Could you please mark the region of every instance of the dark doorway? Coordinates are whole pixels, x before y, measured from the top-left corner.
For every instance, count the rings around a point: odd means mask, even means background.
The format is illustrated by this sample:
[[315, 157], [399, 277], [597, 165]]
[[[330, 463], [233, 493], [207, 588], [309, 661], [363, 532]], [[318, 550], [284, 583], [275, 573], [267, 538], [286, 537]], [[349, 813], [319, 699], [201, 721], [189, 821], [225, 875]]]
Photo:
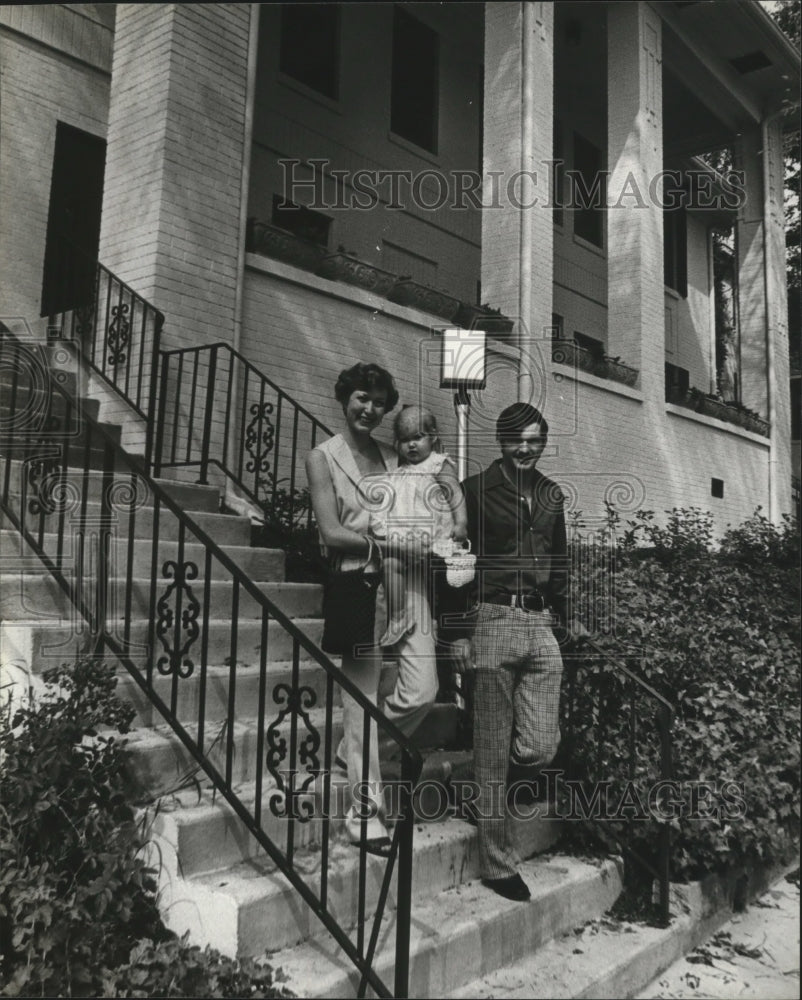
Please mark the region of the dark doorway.
[[92, 301], [94, 285], [94, 264], [98, 254], [106, 148], [106, 141], [60, 121], [57, 126], [51, 186], [42, 289], [42, 316], [49, 315], [88, 304]]

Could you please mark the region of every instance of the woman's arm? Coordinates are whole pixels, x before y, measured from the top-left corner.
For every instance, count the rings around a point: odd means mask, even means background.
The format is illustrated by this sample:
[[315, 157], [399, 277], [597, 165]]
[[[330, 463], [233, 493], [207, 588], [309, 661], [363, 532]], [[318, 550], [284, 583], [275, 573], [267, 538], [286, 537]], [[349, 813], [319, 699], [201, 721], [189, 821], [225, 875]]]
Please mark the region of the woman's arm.
[[310, 490], [313, 509], [321, 538], [326, 547], [355, 555], [366, 556], [370, 550], [370, 544], [365, 536], [345, 527], [340, 523], [335, 493], [326, 459], [322, 453], [312, 450], [306, 458], [306, 469]]
[[442, 487], [453, 516], [454, 523], [453, 538], [458, 541], [463, 541], [467, 538], [468, 528], [467, 509], [463, 492], [453, 464], [450, 460], [444, 462], [439, 472], [435, 473], [435, 478]]

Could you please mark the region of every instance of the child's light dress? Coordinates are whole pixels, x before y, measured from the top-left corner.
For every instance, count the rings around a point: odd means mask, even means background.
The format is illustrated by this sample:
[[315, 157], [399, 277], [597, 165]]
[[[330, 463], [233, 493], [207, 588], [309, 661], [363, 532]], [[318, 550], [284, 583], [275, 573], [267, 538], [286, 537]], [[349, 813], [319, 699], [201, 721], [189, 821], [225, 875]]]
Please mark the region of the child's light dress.
[[449, 541], [454, 527], [452, 508], [455, 499], [447, 495], [448, 490], [435, 478], [447, 465], [456, 474], [455, 462], [446, 454], [433, 452], [420, 463], [400, 465], [385, 481], [387, 493], [382, 502], [382, 510], [371, 516], [372, 530], [379, 536], [388, 537], [394, 533], [406, 538], [410, 534], [419, 537], [427, 533], [435, 550]]

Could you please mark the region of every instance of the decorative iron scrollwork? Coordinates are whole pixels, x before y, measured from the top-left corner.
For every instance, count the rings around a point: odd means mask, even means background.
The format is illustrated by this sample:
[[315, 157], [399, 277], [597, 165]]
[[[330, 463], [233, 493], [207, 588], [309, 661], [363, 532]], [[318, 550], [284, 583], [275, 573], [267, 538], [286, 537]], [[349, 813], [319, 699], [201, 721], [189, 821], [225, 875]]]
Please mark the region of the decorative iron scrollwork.
[[76, 318], [75, 332], [79, 341], [83, 345], [85, 341], [85, 335], [91, 333], [93, 326], [93, 320], [95, 309], [95, 304], [91, 303], [75, 308], [75, 320]]
[[28, 510], [32, 515], [51, 514], [57, 509], [52, 495], [54, 484], [60, 480], [61, 462], [60, 450], [54, 442], [61, 427], [58, 417], [48, 412], [41, 421], [39, 431], [32, 445], [33, 455], [26, 461], [26, 483], [28, 498]]
[[114, 367], [125, 363], [127, 357], [125, 351], [129, 343], [130, 331], [130, 323], [128, 316], [130, 309], [130, 303], [121, 303], [112, 307], [111, 312], [113, 318], [109, 324], [107, 334], [107, 344], [108, 350], [107, 365]]
[[[189, 649], [201, 631], [197, 621], [201, 607], [187, 581], [196, 580], [199, 574], [197, 565], [191, 561], [180, 562], [169, 560], [163, 564], [162, 574], [164, 578], [173, 580], [156, 604], [157, 616], [156, 633], [166, 652], [157, 661], [157, 670], [163, 675], [177, 674], [181, 678], [190, 677], [194, 670], [194, 661], [188, 656]], [[179, 607], [179, 599], [183, 606], [181, 611], [180, 625], [176, 626], [174, 607]], [[170, 645], [170, 635], [176, 631], [174, 647]]]
[[245, 440], [245, 449], [251, 457], [245, 467], [247, 472], [267, 473], [270, 468], [270, 454], [274, 447], [275, 429], [269, 417], [275, 407], [269, 402], [252, 404], [249, 411], [252, 415], [251, 421], [246, 429]]
[[[268, 746], [266, 764], [277, 785], [277, 790], [270, 795], [269, 802], [270, 811], [277, 817], [291, 816], [305, 823], [313, 816], [313, 803], [308, 800], [302, 801], [298, 798], [311, 788], [320, 770], [318, 753], [321, 741], [320, 734], [311, 721], [309, 712], [317, 702], [316, 692], [308, 686], [299, 686], [296, 690], [286, 683], [279, 683], [274, 687], [273, 698], [277, 705], [282, 706], [277, 717], [268, 728], [266, 733]], [[302, 780], [298, 780], [299, 771], [292, 766], [288, 771], [278, 770], [288, 753], [287, 740], [281, 731], [281, 725], [285, 718], [292, 713], [303, 722], [307, 731], [298, 742], [298, 762], [306, 768], [299, 773], [306, 776]]]

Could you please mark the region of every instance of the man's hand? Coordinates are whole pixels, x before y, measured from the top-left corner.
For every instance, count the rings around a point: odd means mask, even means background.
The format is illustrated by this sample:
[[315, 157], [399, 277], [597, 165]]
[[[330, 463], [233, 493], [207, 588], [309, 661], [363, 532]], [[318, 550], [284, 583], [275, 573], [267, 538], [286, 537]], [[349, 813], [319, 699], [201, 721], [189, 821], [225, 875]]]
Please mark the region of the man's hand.
[[568, 624], [555, 627], [555, 632], [558, 642], [561, 646], [569, 646], [574, 644], [580, 639], [584, 637], [590, 637], [591, 633], [584, 626], [581, 621], [574, 619]]
[[451, 650], [456, 671], [462, 673], [476, 669], [476, 665], [474, 661], [472, 643], [470, 639], [462, 638], [451, 643]]

